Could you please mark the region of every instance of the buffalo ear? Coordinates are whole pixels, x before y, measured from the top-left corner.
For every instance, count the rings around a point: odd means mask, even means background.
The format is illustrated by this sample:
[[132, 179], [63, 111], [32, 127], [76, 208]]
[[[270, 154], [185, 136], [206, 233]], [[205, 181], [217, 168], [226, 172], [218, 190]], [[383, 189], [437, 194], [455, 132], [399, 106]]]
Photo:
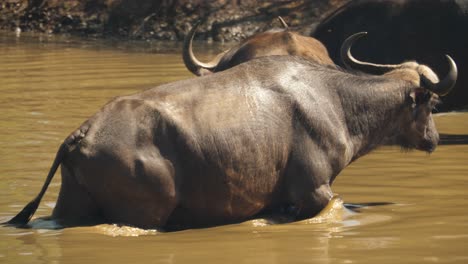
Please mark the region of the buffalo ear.
[[422, 104], [425, 104], [430, 100], [431, 96], [431, 92], [430, 92], [423, 88], [414, 88], [410, 93], [410, 97], [412, 98], [413, 106], [414, 107], [416, 107]]

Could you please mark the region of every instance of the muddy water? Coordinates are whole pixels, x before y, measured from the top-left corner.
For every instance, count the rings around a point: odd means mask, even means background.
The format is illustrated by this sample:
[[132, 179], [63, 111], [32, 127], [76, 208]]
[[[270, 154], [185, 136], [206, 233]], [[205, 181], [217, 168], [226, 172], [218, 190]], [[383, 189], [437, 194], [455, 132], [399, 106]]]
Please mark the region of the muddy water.
[[[439, 147], [433, 155], [417, 152], [403, 153], [397, 148], [385, 147], [357, 161], [340, 174], [333, 188], [345, 203], [366, 203], [389, 202], [394, 204], [361, 208], [357, 214], [342, 210], [338, 198], [322, 217], [295, 223], [270, 225], [261, 219], [228, 226], [171, 233], [162, 233], [109, 225], [61, 230], [39, 229], [26, 230], [0, 227], [0, 263], [328, 263], [468, 263], [468, 145], [449, 145]], [[23, 36], [19, 39], [0, 32], [0, 222], [9, 219], [38, 193], [58, 147], [65, 136], [112, 97], [132, 93], [162, 83], [191, 77], [182, 64], [179, 54], [179, 47], [172, 44], [145, 44], [84, 41]], [[468, 134], [468, 112], [436, 115], [437, 124], [441, 133]], [[60, 177], [55, 178], [35, 216], [49, 216], [60, 188]], [[205, 47], [201, 52], [209, 53]]]

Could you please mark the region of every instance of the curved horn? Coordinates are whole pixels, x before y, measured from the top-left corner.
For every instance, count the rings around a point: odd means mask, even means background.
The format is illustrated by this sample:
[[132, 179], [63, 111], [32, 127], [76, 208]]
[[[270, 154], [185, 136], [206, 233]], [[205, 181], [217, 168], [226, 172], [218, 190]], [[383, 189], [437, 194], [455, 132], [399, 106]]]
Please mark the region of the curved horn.
[[389, 64], [377, 64], [366, 62], [360, 61], [353, 57], [351, 53], [351, 48], [355, 41], [363, 36], [367, 35], [367, 32], [360, 32], [352, 35], [346, 39], [343, 43], [341, 47], [340, 54], [342, 61], [345, 67], [349, 70], [358, 70], [369, 73], [376, 73], [380, 74], [401, 67], [401, 64], [395, 64], [397, 65]]
[[210, 71], [214, 69], [218, 64], [222, 56], [218, 56], [212, 61], [208, 63], [204, 63], [198, 60], [193, 53], [192, 44], [196, 29], [200, 25], [201, 21], [197, 21], [189, 32], [184, 38], [183, 51], [183, 60], [185, 65], [189, 71], [198, 76], [202, 75], [200, 71], [202, 69], [206, 69]]
[[284, 28], [284, 29], [288, 30], [286, 29], [289, 29], [289, 26], [288, 25], [281, 16], [278, 16], [278, 19]]
[[434, 83], [428, 79], [428, 78], [423, 75], [421, 75], [421, 83], [426, 89], [431, 91], [441, 96], [447, 95], [451, 90], [454, 86], [456, 82], [458, 74], [458, 72], [456, 64], [452, 58], [448, 55], [446, 55], [447, 60], [448, 58], [449, 64], [449, 71], [445, 77], [440, 81], [438, 83]]

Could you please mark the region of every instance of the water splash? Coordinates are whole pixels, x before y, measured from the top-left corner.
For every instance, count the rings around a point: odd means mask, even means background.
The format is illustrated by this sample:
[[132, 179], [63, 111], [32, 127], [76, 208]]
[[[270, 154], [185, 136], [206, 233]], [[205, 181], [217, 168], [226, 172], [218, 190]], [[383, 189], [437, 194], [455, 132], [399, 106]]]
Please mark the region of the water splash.
[[94, 227], [95, 230], [99, 233], [110, 236], [115, 237], [136, 237], [146, 235], [155, 235], [161, 232], [155, 229], [144, 229], [128, 226], [113, 225], [103, 224], [104, 225], [99, 225]]

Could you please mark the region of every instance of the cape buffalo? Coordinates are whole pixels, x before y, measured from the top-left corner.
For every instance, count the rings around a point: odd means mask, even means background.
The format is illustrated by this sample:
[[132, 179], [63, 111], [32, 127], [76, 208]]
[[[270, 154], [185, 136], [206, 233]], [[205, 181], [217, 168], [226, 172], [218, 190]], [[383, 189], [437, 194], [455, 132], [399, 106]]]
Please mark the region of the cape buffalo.
[[186, 66], [192, 73], [199, 76], [225, 70], [232, 67], [257, 57], [276, 55], [295, 55], [303, 57], [309, 60], [328, 65], [334, 65], [324, 45], [319, 41], [313, 38], [304, 36], [290, 30], [282, 18], [279, 18], [284, 28], [282, 29], [274, 29], [254, 35], [232, 48], [218, 54], [211, 62], [205, 63], [198, 60], [193, 54], [192, 45], [194, 35], [199, 23], [195, 24], [187, 35], [184, 40], [183, 55], [183, 59]]
[[438, 107], [439, 112], [465, 108], [468, 107], [468, 7], [468, 1], [464, 0], [354, 0], [343, 6], [322, 21], [311, 35], [319, 40], [326, 46], [331, 57], [336, 64], [343, 66], [340, 60], [340, 46], [347, 37], [357, 32], [366, 31], [369, 35], [365, 42], [356, 43], [353, 53], [362, 60], [390, 64], [398, 63], [404, 60], [409, 59], [417, 61], [433, 68], [435, 72], [445, 73], [448, 69], [445, 62], [439, 54], [448, 54], [454, 58], [461, 73], [453, 90], [448, 96], [444, 97], [444, 103]]
[[298, 219], [312, 217], [325, 207], [332, 197], [331, 186], [335, 178], [348, 164], [386, 142], [391, 141], [404, 148], [432, 152], [436, 148], [439, 138], [431, 113], [439, 95], [448, 94], [457, 77], [456, 64], [449, 58], [450, 72], [440, 82], [434, 72], [425, 65], [413, 64], [393, 70], [382, 76], [355, 75], [333, 67], [319, 64], [294, 56], [270, 56], [255, 59], [219, 73], [198, 78], [174, 82], [131, 95], [119, 97], [111, 101], [64, 140], [58, 151], [45, 183], [38, 196], [7, 224], [15, 226], [25, 226], [33, 215], [57, 169], [61, 165], [62, 183], [58, 200], [51, 217], [64, 227], [101, 223], [119, 223], [145, 228], [160, 228], [171, 230], [209, 226], [243, 221], [265, 213], [287, 208]]

